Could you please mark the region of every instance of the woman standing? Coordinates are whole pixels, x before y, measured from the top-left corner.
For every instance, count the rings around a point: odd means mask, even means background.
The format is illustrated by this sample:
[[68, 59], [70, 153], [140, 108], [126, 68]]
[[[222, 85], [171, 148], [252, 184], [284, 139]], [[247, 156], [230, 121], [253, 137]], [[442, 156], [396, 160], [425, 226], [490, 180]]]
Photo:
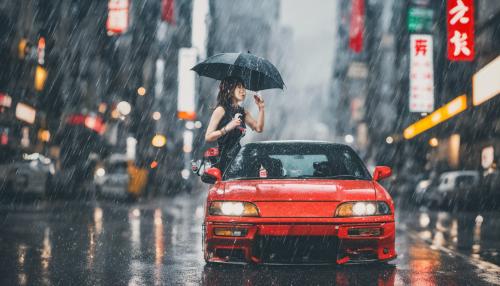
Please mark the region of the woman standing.
[[240, 139], [244, 136], [247, 124], [253, 130], [260, 133], [264, 130], [264, 100], [257, 95], [254, 95], [254, 100], [260, 112], [256, 121], [249, 112], [239, 105], [240, 102], [243, 102], [246, 96], [246, 90], [242, 79], [235, 77], [226, 77], [221, 81], [217, 98], [217, 105], [212, 114], [205, 136], [206, 142], [212, 142], [217, 140], [220, 156], [219, 167], [223, 173], [228, 164], [240, 148]]

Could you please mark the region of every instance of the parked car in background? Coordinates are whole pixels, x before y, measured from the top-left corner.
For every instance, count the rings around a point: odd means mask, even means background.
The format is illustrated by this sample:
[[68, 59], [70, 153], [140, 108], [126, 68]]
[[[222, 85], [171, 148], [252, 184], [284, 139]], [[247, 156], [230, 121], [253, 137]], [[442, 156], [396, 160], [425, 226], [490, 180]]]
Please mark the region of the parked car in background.
[[442, 173], [439, 178], [438, 184], [434, 190], [430, 189], [429, 198], [430, 202], [434, 205], [442, 207], [450, 207], [475, 204], [473, 203], [478, 203], [479, 195], [480, 174], [478, 171], [470, 170], [463, 170], [461, 171], [451, 171]]
[[426, 193], [431, 185], [431, 180], [429, 179], [424, 179], [420, 181], [419, 181], [416, 186], [414, 191], [413, 198], [412, 202], [418, 205], [422, 205], [426, 204]]
[[50, 183], [55, 171], [54, 165], [51, 159], [38, 153], [26, 154], [13, 156], [9, 162], [1, 165], [0, 168], [0, 174], [2, 182], [2, 192], [4, 192], [7, 197], [17, 197], [27, 195], [34, 195], [40, 197], [45, 196], [48, 188], [50, 188]]
[[124, 155], [120, 154], [113, 154], [101, 164], [97, 165], [94, 176], [94, 181], [96, 188], [97, 195], [104, 197], [129, 198], [132, 196], [129, 192], [130, 175], [128, 171], [128, 163]]
[[480, 202], [482, 207], [489, 209], [498, 209], [500, 206], [500, 171], [496, 171], [488, 173], [484, 176], [481, 182], [480, 190], [481, 194], [480, 193], [481, 198]]

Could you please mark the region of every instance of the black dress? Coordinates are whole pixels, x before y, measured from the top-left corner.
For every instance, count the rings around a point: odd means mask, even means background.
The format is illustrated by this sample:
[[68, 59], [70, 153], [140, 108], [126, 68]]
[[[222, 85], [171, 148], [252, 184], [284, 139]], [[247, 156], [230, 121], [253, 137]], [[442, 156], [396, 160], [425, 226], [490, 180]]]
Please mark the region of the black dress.
[[219, 167], [223, 174], [227, 166], [238, 152], [241, 146], [239, 143], [241, 138], [245, 135], [246, 128], [245, 121], [245, 111], [243, 107], [237, 106], [239, 107], [223, 107], [225, 112], [223, 117], [217, 126], [217, 130], [221, 129], [229, 123], [234, 118], [236, 114], [241, 114], [240, 118], [242, 121], [241, 125], [228, 132], [217, 140], [220, 155]]

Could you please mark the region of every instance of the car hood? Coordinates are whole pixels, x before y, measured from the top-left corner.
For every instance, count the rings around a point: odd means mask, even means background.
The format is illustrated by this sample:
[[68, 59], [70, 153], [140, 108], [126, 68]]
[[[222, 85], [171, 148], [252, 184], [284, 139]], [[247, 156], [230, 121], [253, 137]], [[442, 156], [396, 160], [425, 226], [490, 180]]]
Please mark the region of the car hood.
[[376, 192], [372, 181], [364, 180], [317, 180], [307, 179], [305, 180], [250, 180], [230, 181], [224, 182], [218, 189], [214, 190], [211, 196], [213, 200], [230, 200], [251, 201], [255, 202], [262, 201], [326, 201], [376, 200]]

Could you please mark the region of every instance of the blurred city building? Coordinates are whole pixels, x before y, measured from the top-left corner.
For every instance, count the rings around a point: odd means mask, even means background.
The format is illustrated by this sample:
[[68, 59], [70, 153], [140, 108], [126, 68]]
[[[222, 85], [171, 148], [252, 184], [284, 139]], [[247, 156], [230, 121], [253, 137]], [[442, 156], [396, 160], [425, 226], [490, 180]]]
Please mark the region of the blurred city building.
[[[464, 1], [472, 12], [473, 30], [469, 43], [474, 42], [475, 55], [471, 61], [449, 59], [451, 41], [448, 29], [453, 14], [450, 10], [461, 3], [454, 1], [435, 1], [421, 0], [387, 1], [342, 0], [337, 2], [339, 13], [337, 42], [335, 47], [336, 55], [333, 67], [331, 95], [334, 100], [331, 108], [336, 111], [331, 120], [336, 122], [338, 132], [347, 139], [353, 139], [355, 145], [371, 164], [389, 164], [403, 174], [442, 172], [448, 170], [465, 169], [484, 170], [480, 160], [485, 151], [493, 149], [493, 163], [487, 168], [495, 167], [499, 157], [499, 122], [498, 79], [492, 80], [499, 71], [499, 46], [500, 20], [500, 5], [487, 1]], [[410, 54], [415, 48], [420, 49], [420, 54], [431, 55], [429, 72], [424, 75], [433, 84], [426, 86], [427, 92], [416, 99], [432, 108], [418, 110], [418, 106], [411, 103], [416, 81], [412, 86], [411, 78], [416, 76], [410, 71], [414, 64]], [[356, 40], [356, 31], [361, 28], [365, 30]], [[429, 46], [421, 47], [426, 38], [430, 40]], [[412, 45], [415, 39], [423, 39], [416, 46]], [[355, 46], [356, 41], [361, 41], [361, 48]]]
[[[47, 153], [59, 160], [58, 168], [62, 171], [69, 166], [82, 170], [86, 177], [92, 175], [94, 162], [115, 153], [128, 154], [132, 164], [137, 167], [154, 170], [157, 185], [175, 180], [180, 184], [180, 173], [183, 167], [181, 121], [176, 118], [177, 96], [178, 52], [181, 47], [191, 47], [192, 0], [147, 0], [139, 2], [124, 0], [98, 1], [79, 1], [63, 0], [49, 1], [23, 0], [19, 1], [3, 1], [0, 5], [2, 71], [0, 75], [0, 131], [2, 138], [1, 153], [37, 151]], [[159, 134], [167, 139], [165, 144], [159, 147], [152, 144], [154, 136]], [[153, 169], [152, 161], [157, 163]]]

